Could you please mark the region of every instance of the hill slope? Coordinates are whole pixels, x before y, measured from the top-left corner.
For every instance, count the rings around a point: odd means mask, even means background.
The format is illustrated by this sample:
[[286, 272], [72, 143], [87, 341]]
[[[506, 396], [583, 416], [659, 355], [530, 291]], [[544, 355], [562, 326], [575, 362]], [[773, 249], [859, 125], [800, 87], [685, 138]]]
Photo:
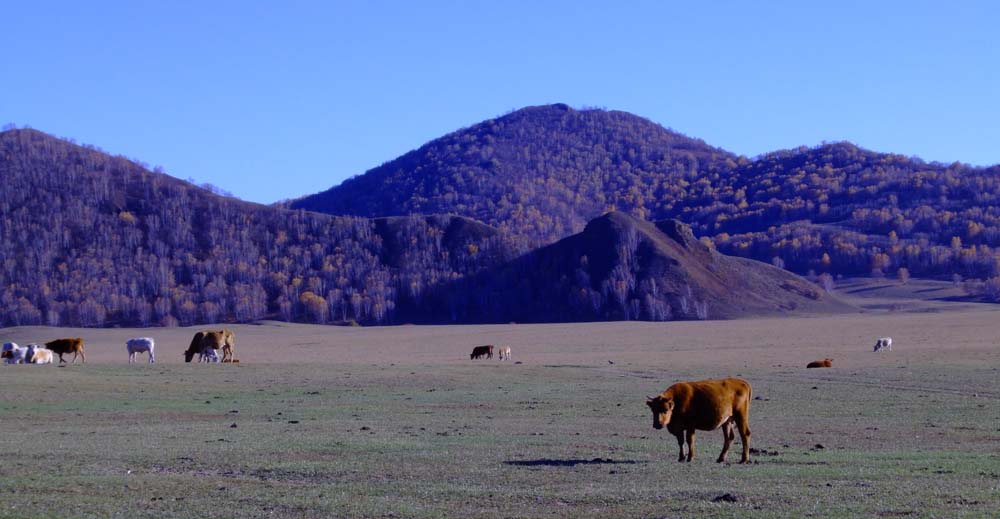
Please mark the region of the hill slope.
[[[583, 233], [516, 259], [508, 235], [480, 222], [456, 215], [420, 215], [373, 218], [343, 217], [257, 205], [221, 196], [126, 160], [29, 130], [0, 132], [0, 325], [107, 326], [189, 325], [208, 322], [246, 322], [266, 318], [311, 322], [354, 321], [373, 324], [400, 322], [491, 322], [499, 320], [571, 321], [601, 319], [669, 319], [724, 318], [792, 311], [841, 311], [816, 288], [776, 268], [724, 257], [697, 241], [687, 228], [669, 221], [655, 226], [615, 212], [589, 223]], [[743, 284], [733, 289], [737, 275]]]
[[993, 292], [1000, 297], [1000, 166], [978, 168], [958, 163], [946, 165], [894, 154], [876, 153], [844, 142], [775, 152], [750, 160], [672, 132], [646, 120], [624, 112], [571, 109], [562, 104], [527, 108], [455, 132], [322, 193], [295, 200], [291, 206], [334, 214], [374, 216], [428, 212], [451, 212], [482, 220], [521, 240], [525, 251], [580, 231], [585, 222], [613, 208], [650, 221], [675, 218], [691, 225], [698, 235], [712, 237], [721, 252], [780, 263], [794, 272], [827, 272], [836, 275], [896, 275], [902, 267], [907, 274], [930, 277], [992, 279]]
[[508, 264], [490, 269], [458, 282], [449, 302], [453, 319], [464, 321], [507, 322], [581, 321], [630, 319], [657, 320], [734, 318], [759, 315], [774, 315], [794, 313], [830, 313], [854, 311], [852, 307], [827, 294], [818, 287], [791, 273], [757, 261], [723, 255], [696, 239], [689, 227], [675, 220], [662, 221], [655, 224], [639, 220], [620, 212], [612, 212], [590, 221], [582, 232], [532, 252]]
[[115, 325], [166, 325], [226, 321], [247, 322], [267, 317], [314, 322], [349, 320], [376, 324], [420, 317], [423, 291], [509, 259], [508, 245], [493, 228], [456, 216], [425, 216], [380, 219], [346, 218], [272, 208], [223, 197], [166, 175], [151, 172], [130, 161], [63, 141], [33, 130], [13, 130], [0, 134], [0, 326], [33, 324], [98, 326]]
[[524, 240], [527, 245], [546, 244], [580, 230], [587, 221], [615, 206], [633, 208], [654, 207], [654, 201], [673, 198], [679, 180], [713, 176], [736, 166], [734, 155], [668, 130], [640, 117], [623, 112], [598, 110], [575, 110], [562, 104], [527, 108], [446, 135], [329, 190], [291, 202], [291, 207], [341, 215], [376, 216], [450, 212], [481, 220]]

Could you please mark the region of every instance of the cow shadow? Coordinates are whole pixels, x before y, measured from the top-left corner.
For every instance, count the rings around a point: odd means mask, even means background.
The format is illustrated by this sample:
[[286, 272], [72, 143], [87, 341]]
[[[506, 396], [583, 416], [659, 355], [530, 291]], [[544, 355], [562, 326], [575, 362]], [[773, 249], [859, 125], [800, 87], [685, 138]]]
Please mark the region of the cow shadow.
[[510, 460], [503, 462], [505, 465], [534, 467], [535, 466], [570, 467], [581, 465], [631, 465], [643, 463], [649, 463], [645, 461], [629, 460], [615, 460], [608, 458], [576, 459], [556, 459], [542, 458], [531, 460]]

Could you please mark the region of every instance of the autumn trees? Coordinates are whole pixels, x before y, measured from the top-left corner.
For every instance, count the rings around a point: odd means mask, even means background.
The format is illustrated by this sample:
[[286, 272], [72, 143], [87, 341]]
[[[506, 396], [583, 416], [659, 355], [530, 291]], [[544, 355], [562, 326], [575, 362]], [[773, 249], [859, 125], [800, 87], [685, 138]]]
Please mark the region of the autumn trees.
[[323, 323], [349, 320], [374, 324], [395, 322], [401, 305], [411, 312], [419, 310], [419, 300], [443, 280], [456, 279], [510, 257], [508, 246], [494, 229], [456, 217], [408, 217], [393, 219], [336, 218], [319, 214], [266, 207], [216, 195], [176, 179], [147, 171], [130, 161], [71, 144], [34, 131], [22, 130], [0, 133], [0, 259], [0, 325], [180, 325], [224, 321], [244, 322], [269, 318]]

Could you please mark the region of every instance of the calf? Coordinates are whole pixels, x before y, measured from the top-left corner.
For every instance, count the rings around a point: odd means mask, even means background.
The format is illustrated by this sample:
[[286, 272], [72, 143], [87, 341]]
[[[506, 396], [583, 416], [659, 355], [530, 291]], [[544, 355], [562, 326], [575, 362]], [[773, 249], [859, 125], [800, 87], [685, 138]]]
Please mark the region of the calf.
[[826, 359], [809, 362], [806, 367], [809, 368], [831, 368], [832, 366], [833, 359], [829, 358], [824, 358]]
[[469, 359], [477, 359], [481, 358], [485, 356], [487, 359], [491, 359], [493, 356], [494, 345], [486, 345], [474, 347]]
[[884, 350], [892, 351], [892, 337], [884, 337], [876, 340], [874, 347], [873, 352], [880, 352]]
[[4, 359], [4, 362], [8, 364], [19, 364], [24, 363], [24, 360], [27, 349], [26, 347], [22, 347], [13, 342], [3, 343], [2, 351], [0, 351], [0, 358]]
[[220, 363], [220, 358], [217, 350], [211, 347], [207, 347], [199, 353], [199, 362]]
[[646, 403], [653, 413], [653, 425], [655, 429], [665, 428], [677, 438], [680, 449], [678, 461], [685, 461], [684, 445], [686, 440], [688, 447], [686, 462], [692, 462], [694, 455], [695, 430], [711, 431], [722, 427], [724, 446], [716, 462], [724, 462], [735, 436], [735, 430], [739, 431], [743, 448], [741, 463], [749, 462], [749, 447], [751, 432], [749, 426], [749, 407], [753, 392], [749, 383], [741, 379], [728, 378], [722, 379], [675, 383], [658, 396], [648, 397]]
[[51, 364], [53, 361], [53, 351], [46, 348], [41, 347], [36, 344], [28, 344], [25, 356], [25, 363], [34, 364]]
[[510, 360], [511, 356], [511, 348], [508, 346], [501, 346], [498, 352], [498, 356], [500, 361], [506, 360]]

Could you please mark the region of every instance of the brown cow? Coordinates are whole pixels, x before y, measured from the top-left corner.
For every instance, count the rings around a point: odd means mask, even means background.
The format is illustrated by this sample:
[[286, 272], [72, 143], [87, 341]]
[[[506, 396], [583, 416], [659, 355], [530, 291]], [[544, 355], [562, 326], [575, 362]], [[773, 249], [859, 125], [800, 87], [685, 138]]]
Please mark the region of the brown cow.
[[831, 368], [832, 366], [833, 359], [829, 358], [824, 358], [826, 359], [809, 362], [806, 367], [809, 368]]
[[493, 356], [494, 345], [485, 345], [481, 346], [474, 347], [469, 359], [478, 359], [484, 356], [488, 359], [491, 359]]
[[231, 330], [225, 329], [224, 330], [201, 332], [196, 332], [188, 349], [184, 352], [185, 362], [191, 362], [195, 354], [203, 354], [207, 349], [218, 350], [223, 350], [222, 362], [230, 362], [234, 359], [235, 345], [235, 334]]
[[691, 462], [694, 456], [695, 430], [711, 431], [722, 427], [724, 444], [717, 462], [724, 462], [729, 449], [735, 437], [735, 429], [739, 431], [743, 448], [741, 463], [749, 462], [749, 445], [751, 433], [749, 426], [749, 407], [752, 396], [751, 386], [745, 380], [733, 378], [697, 381], [675, 383], [657, 397], [648, 397], [647, 404], [652, 411], [654, 429], [660, 429], [664, 427], [677, 438], [680, 449], [679, 462], [685, 461], [684, 446], [686, 436], [688, 451], [686, 461]]
[[62, 355], [72, 353], [75, 354], [71, 363], [76, 363], [77, 356], [81, 357], [83, 363], [86, 363], [84, 348], [84, 342], [82, 338], [66, 338], [52, 341], [45, 343], [47, 349], [51, 350], [55, 354], [59, 356], [59, 363], [67, 363]]

